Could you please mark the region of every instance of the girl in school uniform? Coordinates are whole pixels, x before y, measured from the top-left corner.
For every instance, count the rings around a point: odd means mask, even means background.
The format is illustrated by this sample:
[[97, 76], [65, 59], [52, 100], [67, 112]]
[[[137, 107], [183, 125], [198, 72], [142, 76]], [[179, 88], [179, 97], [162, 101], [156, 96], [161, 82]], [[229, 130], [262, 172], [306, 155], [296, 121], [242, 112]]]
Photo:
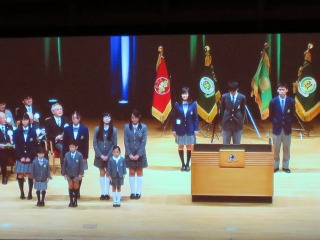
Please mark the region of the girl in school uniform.
[[121, 205], [120, 203], [122, 194], [121, 191], [121, 187], [124, 183], [124, 179], [126, 172], [126, 167], [124, 158], [120, 156], [121, 151], [119, 146], [115, 146], [113, 149], [113, 156], [109, 159], [108, 164], [108, 174], [112, 187], [113, 207], [120, 207]]
[[141, 199], [141, 192], [143, 180], [143, 168], [149, 167], [148, 166], [146, 151], [147, 133], [147, 129], [146, 125], [140, 122], [141, 116], [139, 112], [135, 108], [131, 115], [131, 119], [130, 123], [126, 124], [124, 130], [125, 159], [126, 165], [129, 169], [129, 180], [131, 191], [130, 199]]
[[[36, 189], [37, 201], [37, 206], [41, 207], [45, 206], [44, 200], [45, 198], [47, 187], [48, 180], [52, 178], [51, 177], [49, 161], [44, 157], [46, 152], [44, 148], [40, 146], [39, 146], [37, 150], [37, 157], [32, 161], [31, 176], [32, 176], [34, 185], [34, 189]], [[40, 197], [40, 191], [41, 193], [41, 200]]]
[[94, 165], [95, 167], [99, 168], [100, 175], [99, 180], [100, 181], [101, 193], [100, 200], [109, 200], [110, 198], [109, 194], [110, 182], [109, 178], [107, 177], [108, 171], [108, 161], [112, 156], [113, 147], [117, 145], [117, 128], [113, 127], [112, 117], [110, 113], [104, 113], [99, 126], [95, 127], [93, 139], [93, 147], [95, 152]]
[[32, 199], [33, 180], [31, 177], [31, 168], [33, 159], [36, 157], [37, 139], [37, 135], [35, 131], [30, 127], [30, 119], [28, 114], [24, 114], [22, 118], [19, 126], [14, 132], [13, 137], [13, 141], [15, 145], [16, 161], [16, 170], [18, 183], [20, 191], [20, 199], [25, 199], [24, 188], [24, 184], [25, 178], [27, 175], [29, 188], [27, 199], [29, 200]]
[[76, 141], [71, 141], [69, 144], [69, 150], [65, 155], [63, 164], [62, 169], [62, 174], [68, 182], [69, 192], [70, 201], [69, 203], [69, 207], [78, 207], [77, 198], [79, 190], [79, 181], [81, 180], [84, 173], [84, 163], [82, 154], [78, 151], [77, 150], [78, 146]]
[[[175, 103], [173, 111], [173, 119], [172, 132], [178, 146], [178, 151], [182, 166], [181, 171], [190, 172], [190, 167], [189, 165], [191, 157], [191, 152], [196, 141], [196, 136], [199, 130], [198, 124], [198, 120], [197, 103], [189, 99], [189, 87], [182, 87], [181, 92], [181, 101]], [[186, 146], [187, 154], [187, 162], [184, 161], [184, 146]]]

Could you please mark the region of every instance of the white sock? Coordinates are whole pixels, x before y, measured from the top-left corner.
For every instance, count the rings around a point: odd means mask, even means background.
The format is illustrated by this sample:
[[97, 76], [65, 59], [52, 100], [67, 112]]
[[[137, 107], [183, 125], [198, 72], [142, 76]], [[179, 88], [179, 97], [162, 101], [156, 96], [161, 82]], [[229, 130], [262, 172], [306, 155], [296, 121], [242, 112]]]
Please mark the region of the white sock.
[[136, 190], [135, 192], [135, 176], [131, 177], [130, 175], [129, 180], [131, 190], [131, 194], [135, 194]]
[[100, 176], [99, 178], [101, 190], [101, 195], [106, 195], [105, 184], [105, 177], [104, 176], [102, 177]]
[[113, 202], [114, 203], [118, 202], [117, 201], [117, 197], [116, 194], [117, 196], [116, 192], [112, 192]]
[[137, 177], [137, 192], [135, 193], [140, 194], [141, 194], [142, 185], [143, 181], [143, 176], [139, 177]]
[[117, 203], [120, 203], [122, 194], [121, 192], [117, 192]]
[[109, 177], [106, 177], [106, 195], [109, 195], [110, 181]]

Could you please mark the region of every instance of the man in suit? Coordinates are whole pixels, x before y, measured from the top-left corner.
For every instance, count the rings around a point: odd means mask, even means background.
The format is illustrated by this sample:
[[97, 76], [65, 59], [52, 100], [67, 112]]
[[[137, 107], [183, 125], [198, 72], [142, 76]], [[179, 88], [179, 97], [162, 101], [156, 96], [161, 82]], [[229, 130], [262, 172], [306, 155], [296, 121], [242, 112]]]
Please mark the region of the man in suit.
[[0, 113], [0, 160], [1, 168], [2, 180], [2, 184], [7, 184], [8, 179], [7, 172], [7, 167], [10, 150], [6, 144], [12, 143], [12, 141], [13, 131], [12, 126], [8, 125], [6, 121], [6, 117], [5, 113], [1, 112]]
[[65, 117], [63, 115], [63, 109], [61, 104], [57, 103], [56, 103], [52, 105], [51, 110], [53, 116], [45, 120], [45, 127], [47, 135], [47, 139], [51, 141], [52, 141], [54, 148], [56, 148], [60, 153], [60, 161], [61, 167], [63, 164], [63, 158], [64, 160], [63, 151], [63, 136], [64, 128], [69, 126], [69, 120]]
[[23, 96], [22, 103], [17, 109], [17, 114], [16, 118], [20, 121], [25, 113], [27, 113], [30, 117], [31, 120], [32, 118], [32, 126], [30, 126], [34, 129], [40, 129], [41, 124], [40, 121], [40, 112], [38, 107], [33, 105], [33, 99], [31, 95], [27, 94], [26, 94]]
[[246, 97], [242, 94], [238, 92], [238, 84], [235, 80], [228, 83], [229, 93], [223, 94], [221, 99], [220, 108], [222, 130], [223, 144], [230, 144], [232, 139], [233, 144], [240, 144], [241, 140], [243, 125], [245, 113]]
[[292, 172], [289, 168], [291, 139], [292, 127], [291, 127], [294, 116], [295, 110], [295, 102], [293, 98], [287, 96], [288, 89], [286, 83], [279, 83], [277, 87], [278, 96], [274, 98], [270, 101], [269, 109], [270, 113], [270, 120], [272, 121], [272, 125], [274, 152], [274, 172], [279, 171], [280, 159], [280, 153], [281, 143], [283, 146], [283, 155], [282, 170], [287, 173]]

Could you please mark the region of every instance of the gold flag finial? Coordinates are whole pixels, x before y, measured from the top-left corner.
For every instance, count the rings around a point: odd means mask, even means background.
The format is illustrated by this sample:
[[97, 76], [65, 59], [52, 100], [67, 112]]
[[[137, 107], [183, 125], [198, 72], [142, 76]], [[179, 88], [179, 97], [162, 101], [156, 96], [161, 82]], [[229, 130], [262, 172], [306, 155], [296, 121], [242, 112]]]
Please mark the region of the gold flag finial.
[[212, 58], [210, 54], [210, 48], [207, 44], [204, 49], [205, 51], [205, 66], [210, 67], [212, 62]]
[[158, 54], [158, 59], [156, 65], [156, 72], [158, 68], [158, 66], [159, 66], [161, 62], [161, 58], [163, 57], [163, 47], [160, 45], [158, 48], [159, 56]]

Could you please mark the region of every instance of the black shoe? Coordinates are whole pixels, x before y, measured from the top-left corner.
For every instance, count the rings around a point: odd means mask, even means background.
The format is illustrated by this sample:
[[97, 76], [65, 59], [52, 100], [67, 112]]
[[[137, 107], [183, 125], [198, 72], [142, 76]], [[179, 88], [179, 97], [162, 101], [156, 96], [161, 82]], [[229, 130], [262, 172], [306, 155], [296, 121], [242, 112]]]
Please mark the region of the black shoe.
[[141, 198], [141, 194], [136, 194], [135, 196], [135, 200], [136, 198], [137, 200]]
[[274, 174], [275, 173], [279, 171], [279, 168], [275, 168], [274, 170]]
[[130, 199], [135, 199], [136, 197], [136, 195], [132, 193], [130, 196]]
[[8, 180], [7, 177], [3, 177], [2, 180], [2, 184], [6, 185]]
[[190, 171], [190, 167], [189, 166], [185, 166], [185, 171], [188, 172]]
[[183, 165], [181, 168], [181, 171], [186, 171], [185, 167], [187, 166]]
[[40, 202], [40, 206], [43, 207], [45, 206], [45, 203], [44, 202]]
[[28, 194], [27, 199], [30, 200], [32, 199], [32, 194]]
[[100, 198], [100, 200], [106, 200], [106, 196], [105, 195], [101, 195]]
[[41, 202], [37, 202], [36, 206], [41, 206]]
[[73, 204], [73, 207], [78, 207], [77, 201], [76, 200]]
[[25, 196], [23, 192], [20, 196], [20, 199], [25, 199]]
[[117, 207], [121, 207], [121, 204], [119, 203], [117, 203]]
[[117, 203], [113, 203], [113, 207], [117, 207]]
[[77, 199], [80, 199], [80, 194], [81, 193], [77, 194]]
[[291, 173], [290, 169], [288, 168], [282, 168], [283, 171], [287, 173]]
[[74, 207], [74, 206], [73, 202], [70, 202], [68, 206], [70, 207]]
[[109, 200], [110, 198], [110, 196], [109, 195], [105, 195], [105, 200]]

